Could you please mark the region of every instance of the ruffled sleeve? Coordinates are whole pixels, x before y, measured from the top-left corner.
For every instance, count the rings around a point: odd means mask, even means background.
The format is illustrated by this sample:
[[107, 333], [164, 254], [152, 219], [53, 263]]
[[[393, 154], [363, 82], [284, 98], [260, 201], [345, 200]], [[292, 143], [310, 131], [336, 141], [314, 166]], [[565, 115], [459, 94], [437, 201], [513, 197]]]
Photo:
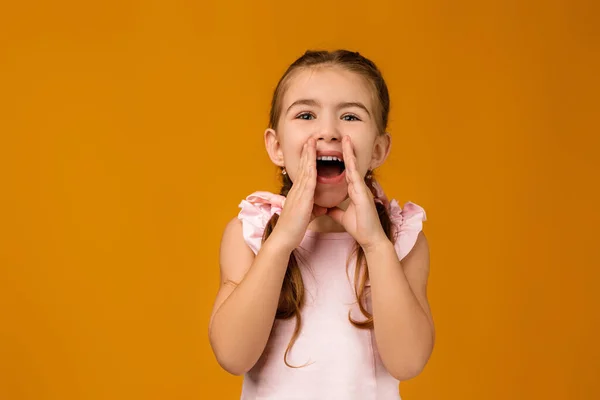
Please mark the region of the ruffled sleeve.
[[411, 202], [407, 202], [402, 209], [396, 200], [391, 200], [389, 204], [390, 219], [394, 229], [394, 246], [400, 261], [411, 251], [415, 244], [419, 233], [422, 231], [424, 221], [426, 221], [426, 214], [424, 209], [416, 204]]
[[279, 195], [263, 191], [253, 193], [240, 202], [239, 206], [241, 209], [238, 215], [238, 219], [242, 220], [242, 226], [243, 236], [245, 241], [256, 255], [261, 247], [263, 234], [267, 224], [273, 215], [281, 213], [285, 200], [284, 196]]

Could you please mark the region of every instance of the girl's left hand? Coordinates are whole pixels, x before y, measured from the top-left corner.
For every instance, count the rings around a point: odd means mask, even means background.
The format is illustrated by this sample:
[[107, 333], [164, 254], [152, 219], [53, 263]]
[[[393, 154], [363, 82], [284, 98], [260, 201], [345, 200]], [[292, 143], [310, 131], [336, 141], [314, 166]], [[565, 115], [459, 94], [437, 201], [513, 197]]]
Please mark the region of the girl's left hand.
[[350, 138], [351, 137], [345, 136], [342, 141], [342, 145], [350, 203], [345, 211], [337, 207], [329, 209], [327, 213], [330, 217], [343, 226], [347, 232], [351, 234], [362, 248], [366, 250], [388, 240], [381, 225], [373, 197], [373, 195], [360, 174], [357, 169], [356, 158]]

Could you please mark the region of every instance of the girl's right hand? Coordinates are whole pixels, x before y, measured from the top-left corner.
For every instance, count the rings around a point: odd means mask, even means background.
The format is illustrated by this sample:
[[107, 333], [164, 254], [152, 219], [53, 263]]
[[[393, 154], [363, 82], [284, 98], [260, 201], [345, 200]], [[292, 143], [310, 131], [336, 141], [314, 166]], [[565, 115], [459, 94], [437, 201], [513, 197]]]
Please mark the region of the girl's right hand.
[[326, 208], [314, 205], [314, 194], [316, 186], [316, 179], [317, 175], [316, 166], [316, 141], [312, 138], [310, 138], [304, 145], [302, 152], [296, 180], [293, 184], [285, 200], [284, 205], [277, 223], [270, 237], [277, 237], [277, 241], [285, 250], [290, 252], [300, 245], [310, 222], [315, 218], [326, 214], [327, 210]]

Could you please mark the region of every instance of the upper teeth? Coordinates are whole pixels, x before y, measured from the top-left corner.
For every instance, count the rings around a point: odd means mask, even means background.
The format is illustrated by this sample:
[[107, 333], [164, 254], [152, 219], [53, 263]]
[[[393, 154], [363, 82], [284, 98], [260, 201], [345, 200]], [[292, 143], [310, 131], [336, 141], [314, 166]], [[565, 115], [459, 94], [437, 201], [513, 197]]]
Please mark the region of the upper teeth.
[[318, 155], [317, 160], [326, 161], [336, 161], [341, 162], [343, 161], [339, 158], [335, 156], [319, 156]]

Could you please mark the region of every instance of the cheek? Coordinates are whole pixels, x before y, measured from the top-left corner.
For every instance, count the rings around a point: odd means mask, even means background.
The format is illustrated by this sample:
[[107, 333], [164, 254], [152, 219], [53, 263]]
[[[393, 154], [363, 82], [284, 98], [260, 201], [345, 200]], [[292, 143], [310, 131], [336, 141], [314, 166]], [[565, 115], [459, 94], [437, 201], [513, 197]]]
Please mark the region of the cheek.
[[358, 169], [360, 173], [364, 176], [369, 169], [371, 161], [371, 153], [365, 151], [365, 152], [361, 154], [360, 158], [358, 160]]
[[296, 178], [298, 168], [301, 161], [302, 152], [302, 148], [304, 143], [294, 138], [294, 140], [286, 140], [282, 145], [282, 151], [284, 159], [284, 162], [287, 172], [292, 180]]
[[284, 156], [290, 157], [295, 155], [297, 156], [301, 153], [303, 144], [304, 144], [310, 135], [298, 129], [294, 126], [290, 126], [289, 124], [285, 126], [285, 128], [280, 130], [282, 150], [284, 152]]
[[354, 145], [354, 150], [357, 160], [357, 168], [362, 174], [366, 174], [367, 170], [369, 169], [372, 157], [373, 145], [373, 140], [366, 140], [363, 138], [355, 138], [351, 137], [352, 141]]
[[286, 161], [292, 161], [299, 160], [301, 156], [302, 152], [302, 148], [304, 143], [296, 139], [294, 140], [288, 140], [282, 145], [282, 149], [283, 155]]

